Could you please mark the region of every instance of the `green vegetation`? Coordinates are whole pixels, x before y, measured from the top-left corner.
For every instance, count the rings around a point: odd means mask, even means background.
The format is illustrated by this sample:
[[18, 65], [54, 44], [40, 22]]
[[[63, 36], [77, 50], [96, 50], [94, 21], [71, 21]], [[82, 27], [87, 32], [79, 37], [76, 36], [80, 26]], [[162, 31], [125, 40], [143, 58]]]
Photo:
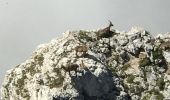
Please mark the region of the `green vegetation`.
[[79, 39], [85, 40], [88, 41], [93, 41], [92, 37], [90, 37], [85, 33], [87, 33], [89, 32], [81, 31], [79, 33]]
[[56, 68], [55, 67], [53, 71], [56, 72], [57, 76], [55, 77], [51, 77], [48, 75], [47, 74], [48, 81], [47, 85], [51, 88], [49, 89], [60, 87], [63, 85], [64, 80], [64, 76], [61, 75], [60, 69]]
[[138, 85], [136, 87], [136, 93], [139, 94], [140, 94], [145, 90], [142, 86]]
[[159, 78], [156, 82], [156, 84], [162, 92], [163, 89], [164, 90], [165, 83], [163, 78]]
[[[120, 67], [117, 67], [118, 64], [117, 61], [114, 61], [118, 59], [118, 56], [117, 55], [112, 53], [112, 55], [109, 59], [107, 63], [107, 68], [111, 71], [113, 76], [117, 76], [118, 75], [117, 72], [118, 71]], [[126, 73], [121, 70], [119, 71], [122, 71], [120, 75], [118, 76], [121, 77], [123, 76], [124, 77], [126, 76], [124, 74]]]
[[141, 69], [143, 73], [143, 78], [146, 83], [147, 80], [147, 72], [145, 71], [145, 67], [142, 67]]
[[124, 71], [128, 69], [128, 68], [132, 66], [128, 63], [125, 63], [122, 68], [122, 71]]
[[41, 66], [43, 65], [43, 61], [44, 59], [43, 54], [39, 54], [34, 57], [34, 58], [37, 63]]
[[22, 78], [18, 79], [16, 84], [14, 85], [17, 87], [21, 89], [25, 88], [24, 87], [24, 84], [26, 77], [27, 79], [26, 75], [23, 75]]
[[50, 89], [60, 87], [63, 85], [64, 77], [58, 77], [56, 80], [56, 77], [52, 77], [48, 76], [48, 82], [49, 80], [48, 85], [50, 88]]
[[143, 57], [143, 58], [139, 60], [139, 66], [143, 73], [144, 82], [145, 81], [147, 81], [147, 68], [149, 67], [145, 67], [151, 65], [152, 64], [149, 58], [147, 57]]
[[137, 95], [141, 95], [141, 94], [144, 90], [145, 89], [141, 86], [135, 85], [131, 85], [131, 88], [130, 86], [129, 90], [131, 93], [135, 93]]
[[141, 99], [144, 100], [150, 100], [151, 94], [147, 93], [147, 95], [146, 95]]
[[16, 93], [18, 96], [20, 93], [20, 92], [17, 88]]
[[115, 67], [114, 69], [111, 64], [109, 65], [108, 66], [109, 70], [111, 71], [113, 76], [116, 76], [117, 75]]
[[125, 92], [128, 92], [129, 89], [128, 85], [124, 83], [123, 85]]
[[126, 81], [129, 83], [135, 83], [133, 81], [135, 78], [135, 76], [130, 74], [129, 76], [128, 74]]
[[157, 100], [164, 100], [164, 97], [162, 93], [161, 93], [157, 90], [154, 89], [149, 92], [157, 96]]
[[146, 58], [140, 60], [139, 63], [139, 67], [144, 67], [150, 64], [150, 62], [149, 58], [146, 57]]
[[147, 76], [145, 71], [143, 72], [144, 74], [144, 80], [146, 83], [147, 79]]
[[150, 100], [151, 96], [154, 95], [156, 96], [156, 100], [164, 100], [164, 98], [163, 94], [159, 92], [159, 90], [152, 89], [152, 90], [147, 92], [146, 95], [141, 99], [144, 100]]
[[56, 68], [55, 69], [54, 67], [53, 72], [60, 74], [61, 74], [60, 71], [62, 69]]
[[164, 57], [162, 51], [163, 50], [157, 49], [154, 51], [153, 52], [153, 57], [154, 61], [156, 59], [163, 59]]
[[156, 92], [155, 95], [157, 95], [157, 100], [163, 100], [164, 98], [163, 94], [159, 92]]
[[135, 88], [136, 87], [131, 85], [130, 89], [129, 87], [129, 92], [131, 93], [135, 93], [136, 92]]
[[13, 70], [10, 75], [10, 77], [8, 81], [8, 85], [7, 83], [4, 87], [6, 90], [6, 97], [4, 98], [9, 99], [9, 94], [10, 96], [9, 91], [9, 89], [8, 89], [10, 85], [11, 84], [15, 86], [16, 87], [17, 87], [15, 92], [16, 92], [17, 95], [20, 95], [27, 100], [30, 100], [30, 95], [29, 97], [28, 89], [27, 91], [24, 87], [25, 79], [27, 79], [27, 78], [25, 74], [23, 74], [21, 78], [16, 81], [16, 84], [15, 81], [12, 81], [15, 76], [13, 72]]
[[38, 79], [38, 84], [43, 85], [44, 85], [44, 82], [41, 78], [39, 81]]
[[14, 77], [14, 75], [13, 71], [12, 71], [9, 77], [8, 83], [4, 86], [3, 87], [7, 90], [3, 92], [6, 93], [5, 98], [8, 99], [9, 99], [9, 89], [8, 89], [10, 85], [11, 84]]
[[153, 53], [153, 59], [156, 60], [156, 59], [162, 61], [160, 62], [155, 62], [155, 65], [158, 65], [160, 67], [164, 67], [167, 71], [167, 67], [168, 67], [165, 59], [163, 55], [163, 51], [159, 49], [156, 49]]
[[22, 93], [21, 91], [21, 96], [24, 98], [26, 98], [26, 100], [30, 100], [30, 96], [27, 89], [23, 89]]
[[114, 60], [117, 61], [119, 60], [119, 55], [114, 55]]
[[[27, 65], [25, 70], [22, 70], [22, 77], [18, 79], [17, 80], [12, 82], [12, 77], [14, 77], [14, 75], [12, 72], [11, 75], [12, 75], [10, 79], [10, 82], [4, 87], [6, 88], [8, 93], [7, 94], [9, 97], [9, 89], [8, 91], [9, 85], [10, 84], [12, 83], [15, 87], [17, 87], [16, 91], [15, 91], [17, 95], [21, 95], [21, 97], [25, 98], [27, 100], [31, 99], [30, 98], [30, 96], [28, 90], [24, 88], [25, 82], [27, 78], [26, 73], [30, 73], [31, 76], [32, 74], [32, 76], [41, 71], [37, 69], [39, 68], [36, 67], [36, 63], [34, 62], [30, 62], [32, 63], [28, 63], [28, 65]], [[41, 56], [40, 58], [38, 58], [36, 59], [42, 60]]]
[[17, 83], [13, 83], [15, 84], [13, 85], [17, 87], [16, 91], [17, 95], [20, 95], [27, 100], [31, 99], [30, 98], [29, 94], [27, 89], [24, 88], [25, 81], [27, 78], [25, 74], [23, 75], [22, 76], [22, 77], [15, 82]]
[[35, 75], [35, 74], [40, 72], [40, 69], [39, 71], [38, 66], [37, 68], [35, 62], [31, 62], [29, 66], [26, 67], [28, 68], [26, 68], [24, 73], [27, 72], [29, 72], [31, 76]]

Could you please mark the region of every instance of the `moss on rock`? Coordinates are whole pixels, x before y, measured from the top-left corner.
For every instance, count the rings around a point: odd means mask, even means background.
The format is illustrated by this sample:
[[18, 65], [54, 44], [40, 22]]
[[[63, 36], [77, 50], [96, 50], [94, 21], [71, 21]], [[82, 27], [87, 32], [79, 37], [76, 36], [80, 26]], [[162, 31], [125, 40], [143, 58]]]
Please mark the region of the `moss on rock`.
[[123, 72], [124, 71], [131, 67], [132, 66], [128, 63], [125, 63], [122, 68]]
[[79, 33], [79, 38], [80, 40], [93, 41], [92, 37], [88, 36], [87, 33], [89, 32], [81, 31]]
[[143, 58], [145, 59], [141, 59], [139, 62], [139, 67], [144, 67], [150, 64], [151, 63], [149, 59], [150, 58]]
[[163, 78], [159, 78], [156, 82], [156, 84], [162, 92], [163, 89], [164, 91], [165, 83]]
[[129, 75], [128, 75], [126, 80], [128, 84], [129, 83], [134, 83], [134, 81], [133, 81], [135, 78], [135, 76], [131, 74]]

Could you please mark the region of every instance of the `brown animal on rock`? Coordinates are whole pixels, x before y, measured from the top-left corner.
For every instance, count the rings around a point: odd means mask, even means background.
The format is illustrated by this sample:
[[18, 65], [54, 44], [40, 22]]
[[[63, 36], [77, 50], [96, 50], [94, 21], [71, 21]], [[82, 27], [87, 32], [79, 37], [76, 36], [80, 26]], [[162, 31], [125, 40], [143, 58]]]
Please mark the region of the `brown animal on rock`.
[[114, 26], [110, 20], [109, 22], [109, 26], [103, 29], [99, 30], [96, 34], [98, 38], [102, 38], [103, 37], [107, 38], [113, 36], [113, 32], [110, 31], [112, 30], [110, 30], [112, 26]]
[[77, 52], [78, 54], [78, 52], [82, 52], [84, 56], [87, 52], [88, 50], [88, 48], [84, 45], [80, 46], [75, 47], [76, 55], [77, 58], [78, 56]]
[[61, 68], [65, 70], [67, 73], [68, 71], [70, 75], [70, 71], [73, 71], [77, 72], [77, 68], [80, 67], [76, 64], [69, 64], [65, 66], [61, 66]]

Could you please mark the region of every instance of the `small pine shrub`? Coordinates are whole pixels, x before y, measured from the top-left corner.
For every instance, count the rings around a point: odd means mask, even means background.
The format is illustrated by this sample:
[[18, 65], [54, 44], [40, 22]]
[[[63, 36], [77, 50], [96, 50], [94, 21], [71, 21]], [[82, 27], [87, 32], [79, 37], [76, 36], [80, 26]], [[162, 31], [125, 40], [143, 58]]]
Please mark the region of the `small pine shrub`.
[[156, 82], [156, 84], [159, 88], [160, 90], [164, 90], [165, 83], [163, 78], [159, 78]]
[[25, 72], [23, 70], [24, 73], [23, 74], [25, 73], [26, 72], [29, 72], [31, 76], [34, 76], [35, 74], [40, 72], [40, 71], [36, 65], [35, 62], [31, 62], [29, 66], [29, 68], [28, 66], [25, 70]]
[[150, 100], [151, 95], [152, 94], [148, 93], [141, 99], [144, 100]]
[[117, 74], [115, 68], [113, 68], [111, 64], [109, 66], [108, 64], [108, 69], [111, 71], [113, 76], [116, 76]]
[[154, 51], [153, 51], [152, 55], [153, 53], [153, 57], [154, 61], [156, 59], [163, 59], [164, 58], [162, 50], [158, 49], [157, 49]]
[[88, 41], [93, 41], [92, 37], [90, 37], [85, 33], [87, 32], [81, 31], [79, 33], [79, 39], [85, 40]]
[[25, 80], [26, 78], [27, 80], [27, 76], [25, 75], [24, 74], [21, 78], [16, 81], [16, 83], [14, 83], [14, 87], [15, 85], [17, 87], [16, 91], [17, 95], [21, 95], [21, 97], [25, 98], [27, 100], [31, 99], [30, 98], [30, 96], [27, 89], [24, 88]]
[[128, 63], [127, 63], [123, 65], [122, 70], [124, 71], [128, 69], [131, 65]]
[[157, 96], [157, 100], [164, 100], [164, 97], [162, 93], [161, 93], [157, 90], [154, 89], [150, 91], [151, 93]]
[[43, 64], [44, 58], [43, 54], [39, 54], [34, 57], [35, 62], [37, 62], [41, 67]]
[[53, 72], [54, 71], [57, 75], [56, 77], [50, 77], [48, 74], [47, 77], [48, 80], [47, 85], [51, 88], [49, 89], [60, 87], [63, 85], [64, 80], [64, 76], [61, 75], [60, 69], [54, 68]]
[[135, 76], [130, 74], [131, 75], [128, 75], [126, 80], [128, 84], [129, 83], [134, 83], [134, 81], [133, 81], [135, 78]]
[[139, 67], [144, 67], [150, 64], [150, 62], [149, 58], [145, 58], [139, 61]]
[[129, 89], [128, 85], [124, 83], [123, 85], [125, 92], [128, 92]]

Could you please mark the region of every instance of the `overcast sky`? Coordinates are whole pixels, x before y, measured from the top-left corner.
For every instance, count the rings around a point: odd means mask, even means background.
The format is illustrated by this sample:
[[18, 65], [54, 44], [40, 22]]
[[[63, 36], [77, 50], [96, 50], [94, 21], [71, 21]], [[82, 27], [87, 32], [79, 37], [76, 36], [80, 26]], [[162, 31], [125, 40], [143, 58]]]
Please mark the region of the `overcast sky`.
[[152, 34], [163, 33], [170, 31], [170, 19], [169, 21], [170, 15], [170, 0], [0, 0], [0, 86], [3, 79], [6, 71], [11, 68], [25, 61], [31, 54], [38, 44], [49, 42], [51, 39], [56, 37], [67, 30], [90, 29], [94, 29], [102, 27], [108, 24], [107, 19], [111, 20], [114, 24], [116, 29], [128, 31], [133, 26], [138, 26], [142, 27], [147, 30], [149, 30]]

